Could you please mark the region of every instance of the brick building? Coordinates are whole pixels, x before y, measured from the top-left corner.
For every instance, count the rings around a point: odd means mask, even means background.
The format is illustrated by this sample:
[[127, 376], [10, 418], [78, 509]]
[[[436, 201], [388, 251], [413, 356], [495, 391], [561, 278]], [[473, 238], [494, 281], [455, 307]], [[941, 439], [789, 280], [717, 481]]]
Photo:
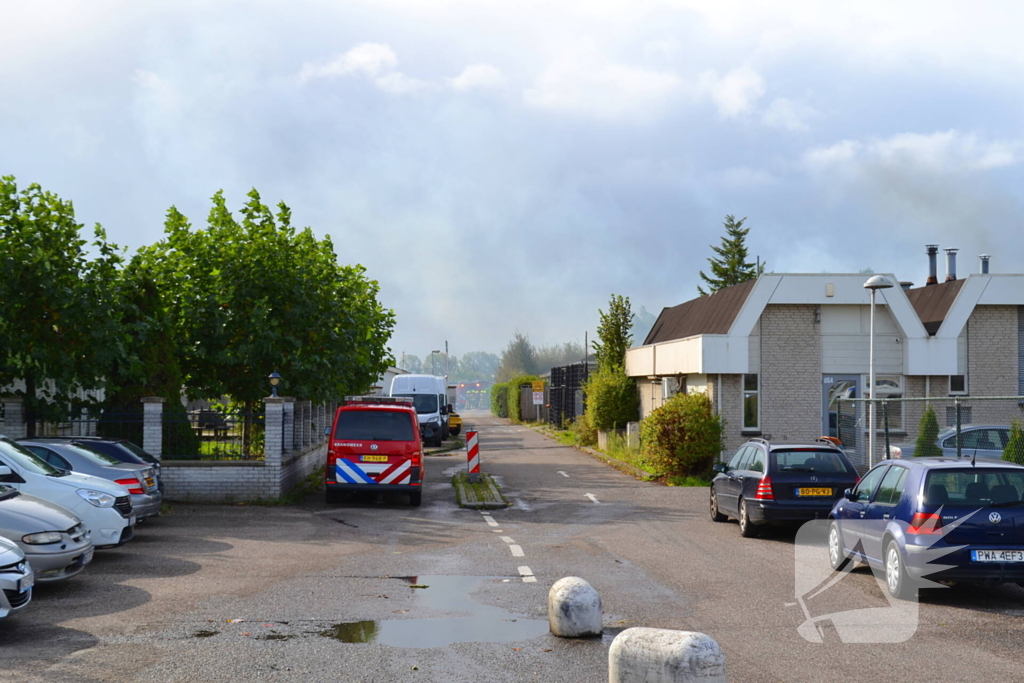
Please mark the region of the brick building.
[[[861, 274], [766, 274], [754, 280], [663, 310], [643, 344], [627, 351], [626, 370], [639, 383], [642, 418], [676, 392], [705, 391], [725, 423], [725, 451], [732, 452], [751, 436], [803, 442], [836, 432], [836, 398], [864, 396], [869, 374], [869, 292], [863, 286], [868, 276]], [[982, 273], [956, 279], [955, 256], [948, 261], [947, 281], [939, 284], [935, 275], [935, 249], [930, 248], [931, 272], [928, 285], [914, 289], [910, 283], [879, 291], [874, 322], [877, 396], [934, 398], [1024, 395], [1024, 275], [988, 274], [985, 259]], [[1017, 401], [978, 402], [971, 415], [974, 423], [1005, 424], [1022, 415]], [[889, 417], [891, 435], [916, 433], [924, 402], [895, 403]]]

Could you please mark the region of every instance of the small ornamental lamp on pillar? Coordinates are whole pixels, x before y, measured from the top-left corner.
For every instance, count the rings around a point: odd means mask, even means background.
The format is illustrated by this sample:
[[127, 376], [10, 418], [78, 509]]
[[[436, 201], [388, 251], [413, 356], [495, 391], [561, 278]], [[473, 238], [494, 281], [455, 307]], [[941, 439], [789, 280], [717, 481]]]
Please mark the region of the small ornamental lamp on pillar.
[[278, 398], [277, 387], [281, 380], [281, 376], [275, 371], [268, 376], [269, 382], [272, 388], [271, 398]]

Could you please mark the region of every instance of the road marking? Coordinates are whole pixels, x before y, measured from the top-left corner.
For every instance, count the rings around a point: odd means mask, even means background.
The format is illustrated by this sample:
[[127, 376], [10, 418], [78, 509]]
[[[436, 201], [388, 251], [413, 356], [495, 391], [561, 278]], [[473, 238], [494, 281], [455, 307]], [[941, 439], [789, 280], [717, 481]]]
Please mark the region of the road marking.
[[510, 545], [509, 547], [511, 552], [514, 557], [524, 557], [525, 554], [522, 548], [518, 545]]
[[558, 475], [559, 474], [566, 478], [569, 478], [569, 476], [566, 472], [562, 471], [558, 471]]
[[487, 524], [492, 527], [497, 527], [499, 526], [497, 522], [491, 517], [485, 514], [483, 518]]
[[501, 539], [502, 540], [508, 544], [513, 544], [516, 542], [510, 537], [506, 536], [502, 536]]
[[599, 504], [599, 502], [597, 498], [591, 493], [587, 493], [586, 496], [588, 498], [595, 504]]
[[519, 573], [522, 577], [523, 582], [528, 583], [532, 583], [537, 581], [537, 580], [529, 566], [519, 566], [518, 569]]

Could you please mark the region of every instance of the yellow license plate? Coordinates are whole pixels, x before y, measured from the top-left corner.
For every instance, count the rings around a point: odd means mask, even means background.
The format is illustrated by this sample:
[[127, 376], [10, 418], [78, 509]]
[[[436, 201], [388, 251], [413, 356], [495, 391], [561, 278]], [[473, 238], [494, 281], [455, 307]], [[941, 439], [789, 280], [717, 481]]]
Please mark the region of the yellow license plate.
[[798, 496], [831, 496], [834, 491], [830, 488], [798, 488]]
[[388, 456], [380, 455], [365, 455], [361, 456], [361, 462], [388, 462]]
[[155, 484], [155, 482], [153, 478], [146, 478], [146, 486], [150, 488], [152, 488]]

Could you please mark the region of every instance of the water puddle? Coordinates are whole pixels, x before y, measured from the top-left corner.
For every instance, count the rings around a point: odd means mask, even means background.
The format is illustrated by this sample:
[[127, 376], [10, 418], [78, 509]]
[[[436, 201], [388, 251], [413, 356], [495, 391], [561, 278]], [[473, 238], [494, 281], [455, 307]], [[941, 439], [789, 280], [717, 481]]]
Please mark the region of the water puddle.
[[509, 643], [537, 637], [548, 633], [548, 622], [544, 620], [526, 619], [498, 607], [482, 605], [472, 600], [468, 595], [480, 582], [493, 577], [439, 576], [419, 576], [414, 587], [425, 586], [417, 592], [417, 607], [450, 612], [466, 612], [468, 616], [447, 618], [382, 620], [339, 623], [318, 633], [322, 636], [348, 643], [374, 643], [398, 647], [423, 648], [436, 648], [464, 642]]

